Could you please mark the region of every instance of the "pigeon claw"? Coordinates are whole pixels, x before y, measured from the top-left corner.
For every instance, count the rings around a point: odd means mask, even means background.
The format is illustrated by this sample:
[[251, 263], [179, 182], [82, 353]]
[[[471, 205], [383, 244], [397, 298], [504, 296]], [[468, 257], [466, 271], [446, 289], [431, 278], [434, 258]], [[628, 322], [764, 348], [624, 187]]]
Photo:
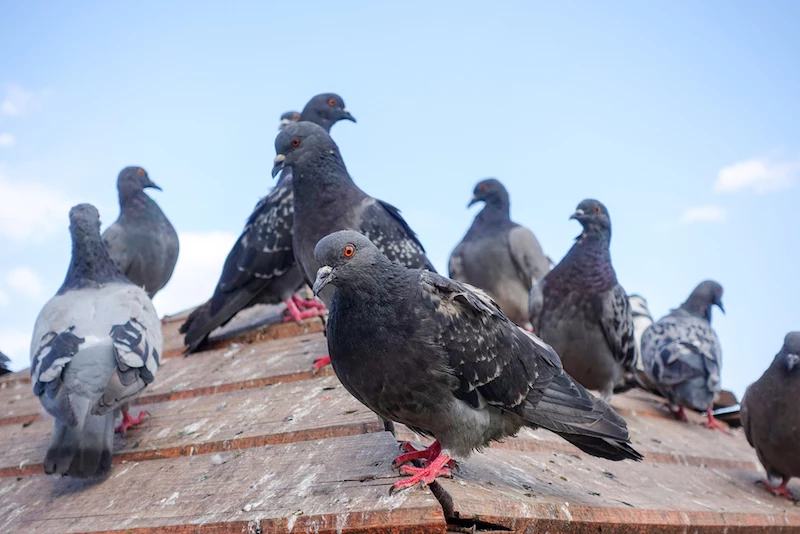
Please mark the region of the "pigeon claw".
[[293, 320], [299, 325], [305, 319], [315, 317], [324, 317], [325, 313], [323, 304], [321, 309], [318, 307], [316, 302], [310, 301], [304, 301], [297, 299], [301, 302], [312, 302], [315, 306], [303, 306], [303, 310], [300, 309], [294, 298], [284, 301], [288, 315], [284, 318], [284, 322], [289, 322]]
[[712, 407], [710, 405], [707, 410], [707, 420], [705, 424], [707, 429], [716, 429], [730, 436], [732, 435], [729, 429], [714, 418], [712, 411]]
[[324, 367], [330, 364], [331, 360], [329, 355], [319, 358], [314, 361], [313, 366], [312, 372], [315, 374], [321, 370]]
[[795, 498], [787, 486], [788, 480], [784, 478], [779, 486], [776, 487], [771, 485], [766, 481], [763, 480], [756, 483], [762, 485], [765, 489], [769, 491], [775, 496], [781, 496], [787, 498], [792, 501], [796, 502]]
[[398, 481], [391, 488], [390, 493], [409, 488], [419, 484], [424, 487], [434, 482], [437, 477], [443, 477], [452, 478], [452, 471], [447, 466], [452, 459], [446, 454], [440, 454], [434, 460], [424, 467], [418, 467], [403, 465], [400, 471], [401, 475], [409, 475], [408, 477]]
[[[397, 457], [392, 463], [392, 467], [396, 469], [400, 468], [404, 463], [415, 460], [422, 460], [428, 463], [433, 462], [441, 453], [441, 447], [440, 442], [436, 441], [425, 449], [418, 449], [409, 442], [403, 442], [399, 447], [406, 453]], [[455, 460], [451, 459], [445, 465], [451, 469], [457, 469], [457, 464]]]
[[150, 416], [149, 412], [142, 410], [136, 418], [131, 416], [126, 408], [122, 408], [122, 421], [120, 425], [115, 428], [115, 433], [120, 433], [124, 436], [128, 428], [138, 425], [143, 422], [145, 416]]
[[316, 299], [301, 299], [297, 294], [292, 295], [292, 300], [298, 308], [302, 310], [311, 309], [317, 309], [323, 311], [327, 310], [325, 304], [320, 301]]

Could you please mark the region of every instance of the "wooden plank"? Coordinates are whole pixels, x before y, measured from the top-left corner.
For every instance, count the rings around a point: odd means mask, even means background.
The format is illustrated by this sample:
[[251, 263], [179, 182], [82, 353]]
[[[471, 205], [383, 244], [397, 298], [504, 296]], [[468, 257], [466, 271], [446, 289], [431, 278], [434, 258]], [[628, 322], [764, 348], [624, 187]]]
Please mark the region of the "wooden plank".
[[[141, 425], [128, 431], [126, 436], [115, 436], [114, 462], [147, 460], [212, 453], [300, 441], [305, 441], [382, 431], [382, 426], [375, 415], [352, 397], [333, 376], [319, 379], [275, 385], [259, 390], [246, 390], [148, 405], [147, 410], [150, 415]], [[43, 472], [42, 461], [49, 444], [53, 425], [52, 418], [47, 417], [26, 427], [21, 425], [7, 426], [0, 434], [0, 450], [4, 451], [0, 461], [0, 476], [19, 476]]]
[[213, 455], [204, 455], [115, 465], [109, 478], [99, 483], [38, 475], [0, 480], [0, 533], [50, 532], [69, 533], [127, 532], [139, 534], [155, 532], [171, 533], [272, 532], [370, 532], [444, 533], [446, 528], [440, 505], [428, 491], [416, 490], [389, 495], [389, 487], [397, 479], [389, 464], [397, 452], [396, 444], [388, 432], [250, 449]]
[[33, 393], [30, 381], [18, 380], [0, 383], [0, 429], [4, 425], [8, 425], [21, 424], [29, 421], [38, 419], [43, 410], [38, 399]]

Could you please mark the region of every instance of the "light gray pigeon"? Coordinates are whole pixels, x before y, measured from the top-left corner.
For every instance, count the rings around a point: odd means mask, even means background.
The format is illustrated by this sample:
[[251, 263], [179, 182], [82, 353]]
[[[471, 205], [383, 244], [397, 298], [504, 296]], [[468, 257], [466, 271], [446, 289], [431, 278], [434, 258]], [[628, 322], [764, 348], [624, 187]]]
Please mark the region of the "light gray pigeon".
[[791, 477], [800, 476], [800, 412], [796, 403], [800, 395], [800, 332], [791, 332], [785, 337], [783, 346], [761, 378], [748, 387], [741, 404], [741, 415], [743, 427], [749, 443], [754, 447], [761, 462], [769, 477], [782, 479], [780, 486], [774, 487], [767, 481], [761, 482], [765, 487], [776, 495], [783, 495], [791, 500], [795, 500], [787, 485]]
[[528, 314], [528, 300], [533, 283], [542, 278], [550, 269], [550, 261], [544, 254], [538, 241], [531, 231], [511, 220], [509, 196], [505, 187], [497, 179], [486, 179], [476, 184], [470, 206], [483, 200], [485, 206], [475, 218], [467, 233], [451, 254], [449, 261], [449, 276], [454, 280], [467, 283], [484, 290], [499, 304], [506, 316], [519, 325], [530, 329]]
[[646, 299], [640, 295], [636, 294], [631, 294], [629, 298], [631, 308], [633, 324], [634, 337], [636, 349], [636, 367], [637, 371], [644, 371], [644, 367], [641, 358], [641, 338], [645, 331], [654, 321], [648, 307]]
[[708, 418], [707, 427], [728, 431], [712, 417], [713, 403], [720, 391], [721, 346], [711, 323], [711, 307], [716, 304], [724, 313], [722, 302], [723, 288], [718, 282], [708, 280], [699, 284], [681, 306], [649, 327], [642, 336], [642, 359], [647, 377], [670, 403], [670, 408], [678, 419], [688, 421], [683, 408], [688, 407], [701, 412], [706, 410]]
[[534, 286], [530, 298], [530, 317], [534, 332], [554, 348], [561, 358], [566, 372], [588, 389], [599, 390], [604, 400], [608, 401], [615, 387], [624, 385], [633, 371], [635, 360], [635, 348], [631, 310], [627, 294], [618, 282], [611, 261], [609, 246], [611, 235], [611, 221], [606, 207], [597, 200], [588, 199], [581, 202], [572, 216], [583, 226], [583, 232], [577, 237], [576, 242], [559, 264]]
[[421, 269], [410, 269], [385, 257], [369, 239], [354, 231], [339, 231], [325, 237], [316, 245], [315, 258], [320, 267], [312, 290], [317, 294], [332, 285], [335, 289], [329, 309], [328, 342], [334, 372], [348, 391], [369, 408], [385, 419], [404, 423], [418, 433], [433, 437], [438, 441], [422, 452], [404, 443], [407, 453], [395, 459], [395, 467], [414, 459], [427, 459], [425, 468], [404, 467], [402, 472], [413, 476], [395, 483], [394, 490], [432, 482], [436, 476], [448, 474], [452, 455], [464, 456], [493, 442], [515, 434], [523, 426], [549, 429], [590, 455], [615, 460], [643, 458], [630, 445], [625, 421], [606, 403], [594, 397], [565, 373], [554, 349], [510, 321], [485, 292]]
[[143, 287], [151, 298], [166, 285], [172, 275], [179, 254], [179, 243], [177, 233], [158, 205], [144, 192], [145, 188], [162, 189], [151, 181], [146, 171], [140, 167], [126, 167], [119, 174], [117, 184], [119, 196], [120, 214], [118, 218], [103, 234], [103, 240], [111, 257], [125, 276], [138, 286]]
[[[289, 318], [299, 323], [306, 318], [325, 314], [319, 301], [300, 299], [296, 293], [305, 283], [304, 275], [296, 264], [292, 246], [294, 202], [291, 168], [287, 168], [282, 173], [275, 187], [259, 201], [249, 218], [239, 238], [227, 256], [219, 281], [210, 300], [192, 312], [180, 328], [188, 353], [203, 349], [212, 330], [229, 322], [239, 311], [254, 305], [285, 303]], [[304, 108], [302, 114], [287, 112], [282, 115], [279, 129], [283, 130], [299, 118], [319, 125], [327, 131], [339, 120], [355, 121], [340, 96], [332, 93], [323, 93], [313, 97]]]
[[56, 295], [45, 304], [36, 321], [31, 344], [31, 373], [33, 389], [44, 407], [55, 419], [54, 433], [44, 461], [45, 473], [86, 477], [108, 474], [111, 464], [115, 411], [123, 409], [123, 430], [141, 419], [130, 418], [123, 404], [138, 396], [153, 379], [158, 367], [162, 343], [161, 326], [152, 303], [146, 293], [123, 276], [109, 256], [101, 240], [99, 215], [95, 207], [81, 203], [70, 210], [70, 230], [72, 238], [72, 259], [64, 282]]
[[0, 351], [0, 376], [6, 374], [11, 373], [10, 366], [11, 360], [4, 354]]

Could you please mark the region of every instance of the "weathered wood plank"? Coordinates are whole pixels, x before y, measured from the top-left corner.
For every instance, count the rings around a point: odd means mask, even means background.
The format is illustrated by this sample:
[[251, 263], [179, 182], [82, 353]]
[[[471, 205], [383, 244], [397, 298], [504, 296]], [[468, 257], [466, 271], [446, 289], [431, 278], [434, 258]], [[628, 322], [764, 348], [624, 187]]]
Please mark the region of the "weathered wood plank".
[[262, 533], [287, 531], [306, 532], [446, 532], [441, 506], [428, 491], [415, 490], [389, 496], [389, 487], [396, 479], [390, 464], [398, 449], [390, 434], [380, 433], [250, 449], [213, 455], [205, 455], [116, 465], [107, 481], [94, 484], [67, 478], [57, 478], [40, 475], [0, 479], [0, 533], [52, 532], [67, 533], [120, 531], [137, 533], [150, 532], [184, 533], [255, 532], [258, 527]]

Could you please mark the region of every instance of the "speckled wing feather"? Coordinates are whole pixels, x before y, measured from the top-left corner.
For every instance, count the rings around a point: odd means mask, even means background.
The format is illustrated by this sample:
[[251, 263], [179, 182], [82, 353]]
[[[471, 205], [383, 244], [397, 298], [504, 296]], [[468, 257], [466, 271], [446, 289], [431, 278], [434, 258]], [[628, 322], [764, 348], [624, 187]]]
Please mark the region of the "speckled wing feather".
[[391, 260], [402, 264], [410, 268], [417, 268], [435, 272], [436, 270], [427, 258], [424, 250], [416, 235], [403, 218], [398, 209], [385, 202], [373, 198], [364, 208], [361, 214], [360, 226], [359, 231], [368, 238]]
[[632, 371], [636, 361], [636, 352], [631, 307], [627, 294], [620, 285], [616, 285], [609, 291], [597, 295], [593, 301], [600, 325], [608, 345], [617, 361], [621, 363], [625, 370]]

